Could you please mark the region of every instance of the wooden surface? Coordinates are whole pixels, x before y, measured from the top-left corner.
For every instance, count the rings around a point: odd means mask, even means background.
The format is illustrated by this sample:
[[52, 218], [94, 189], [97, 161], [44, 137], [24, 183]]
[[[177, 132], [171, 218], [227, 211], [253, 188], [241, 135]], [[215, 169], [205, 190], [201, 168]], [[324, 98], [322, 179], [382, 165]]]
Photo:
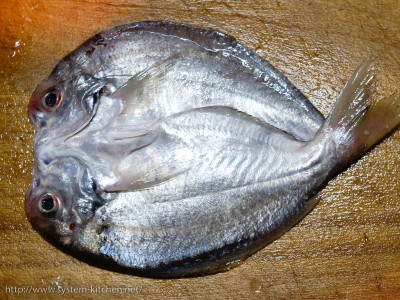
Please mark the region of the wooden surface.
[[[206, 298], [247, 299], [400, 299], [400, 130], [394, 133], [362, 159], [331, 182], [319, 195], [320, 203], [314, 211], [288, 233], [250, 258], [237, 268], [224, 273], [198, 278], [171, 280], [155, 280], [110, 272], [90, 266], [64, 254], [47, 243], [30, 227], [23, 210], [24, 193], [31, 181], [33, 129], [27, 119], [27, 104], [34, 87], [50, 72], [58, 60], [92, 35], [114, 25], [145, 20], [172, 20], [221, 30], [232, 35], [275, 65], [326, 115], [332, 106], [340, 90], [353, 69], [365, 58], [376, 57], [379, 68], [378, 95], [386, 96], [399, 89], [400, 75], [400, 5], [398, 0], [314, 1], [280, 1], [160, 0], [153, 1], [139, 0], [81, 0], [77, 1], [9, 0], [2, 2], [0, 10], [0, 164], [0, 298], [61, 298], [106, 299], [112, 296], [137, 298], [196, 299]], [[115, 289], [115, 294], [108, 288], [133, 288], [129, 294]], [[42, 290], [38, 288], [55, 288], [54, 292]]]

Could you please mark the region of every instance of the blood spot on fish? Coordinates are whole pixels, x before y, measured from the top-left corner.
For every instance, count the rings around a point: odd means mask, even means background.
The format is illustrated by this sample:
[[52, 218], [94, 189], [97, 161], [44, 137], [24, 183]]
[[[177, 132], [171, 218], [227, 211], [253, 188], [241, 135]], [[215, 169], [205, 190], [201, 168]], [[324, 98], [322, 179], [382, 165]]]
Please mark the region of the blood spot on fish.
[[69, 225], [69, 230], [71, 231], [75, 231], [76, 227], [76, 223], [72, 223], [70, 224]]

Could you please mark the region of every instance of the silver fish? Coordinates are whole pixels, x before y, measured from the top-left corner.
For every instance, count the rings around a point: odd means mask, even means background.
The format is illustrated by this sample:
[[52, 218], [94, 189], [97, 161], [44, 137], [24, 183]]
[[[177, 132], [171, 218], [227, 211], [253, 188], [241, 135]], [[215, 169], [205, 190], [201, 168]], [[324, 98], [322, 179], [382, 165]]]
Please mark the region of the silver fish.
[[364, 62], [350, 78], [327, 119], [281, 74], [263, 59], [226, 34], [170, 22], [143, 22], [118, 27], [96, 35], [62, 60], [49, 77], [38, 86], [32, 96], [28, 111], [35, 128], [33, 180], [25, 198], [25, 211], [32, 226], [50, 242], [81, 259], [102, 267], [145, 276], [166, 277], [203, 275], [229, 269], [277, 238], [303, 218], [317, 203], [315, 195], [331, 178], [356, 160], [400, 123], [400, 107], [398, 93], [372, 106], [375, 70], [371, 62]]

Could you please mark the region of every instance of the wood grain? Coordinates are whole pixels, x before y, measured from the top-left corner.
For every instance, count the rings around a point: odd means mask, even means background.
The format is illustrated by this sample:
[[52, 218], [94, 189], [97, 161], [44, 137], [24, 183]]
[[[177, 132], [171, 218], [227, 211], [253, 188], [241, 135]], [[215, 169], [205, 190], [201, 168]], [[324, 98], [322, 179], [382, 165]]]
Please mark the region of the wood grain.
[[[141, 0], [76, 0], [11, 0], [3, 2], [0, 12], [0, 163], [0, 298], [52, 298], [107, 299], [111, 296], [137, 298], [193, 299], [210, 298], [247, 299], [400, 299], [400, 130], [396, 132], [330, 183], [319, 195], [320, 203], [314, 211], [288, 233], [247, 260], [240, 266], [227, 272], [199, 278], [164, 280], [143, 278], [106, 271], [85, 264], [61, 252], [45, 242], [30, 226], [23, 212], [24, 193], [30, 182], [33, 130], [27, 117], [26, 110], [30, 95], [36, 85], [47, 76], [59, 59], [92, 35], [115, 25], [144, 20], [172, 20], [220, 30], [230, 34], [268, 60], [287, 76], [326, 115], [332, 106], [348, 76], [363, 59], [375, 56], [378, 66], [378, 98], [386, 96], [399, 89], [400, 73], [400, 6], [398, 0], [312, 1], [280, 1], [160, 0], [153, 1]], [[131, 291], [112, 290], [107, 288], [132, 288]], [[52, 293], [37, 288], [56, 288]]]

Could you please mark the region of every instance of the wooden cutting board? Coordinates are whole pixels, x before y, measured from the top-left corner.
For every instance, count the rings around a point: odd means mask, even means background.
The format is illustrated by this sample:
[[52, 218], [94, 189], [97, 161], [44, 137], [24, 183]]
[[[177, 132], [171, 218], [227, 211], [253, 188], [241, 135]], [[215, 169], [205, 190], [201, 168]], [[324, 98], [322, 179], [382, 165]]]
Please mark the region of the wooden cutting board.
[[231, 1], [209, 0], [154, 0], [75, 0], [7, 0], [0, 5], [0, 148], [0, 298], [51, 298], [108, 299], [112, 297], [186, 299], [216, 298], [239, 299], [400, 299], [400, 131], [395, 132], [355, 164], [329, 183], [319, 195], [320, 202], [316, 209], [288, 233], [247, 260], [241, 266], [227, 272], [199, 278], [164, 280], [157, 280], [115, 273], [90, 266], [64, 254], [47, 243], [30, 227], [23, 210], [24, 193], [29, 184], [33, 160], [32, 151], [33, 129], [28, 120], [26, 111], [30, 95], [37, 84], [50, 73], [57, 61], [89, 37], [103, 30], [120, 24], [146, 20], [170, 20], [220, 30], [230, 34], [268, 60], [284, 74], [326, 115], [329, 111], [348, 77], [362, 60], [374, 56], [378, 65], [378, 98], [387, 96], [399, 89], [400, 75], [400, 2], [395, 0], [316, 1], [258, 0]]

